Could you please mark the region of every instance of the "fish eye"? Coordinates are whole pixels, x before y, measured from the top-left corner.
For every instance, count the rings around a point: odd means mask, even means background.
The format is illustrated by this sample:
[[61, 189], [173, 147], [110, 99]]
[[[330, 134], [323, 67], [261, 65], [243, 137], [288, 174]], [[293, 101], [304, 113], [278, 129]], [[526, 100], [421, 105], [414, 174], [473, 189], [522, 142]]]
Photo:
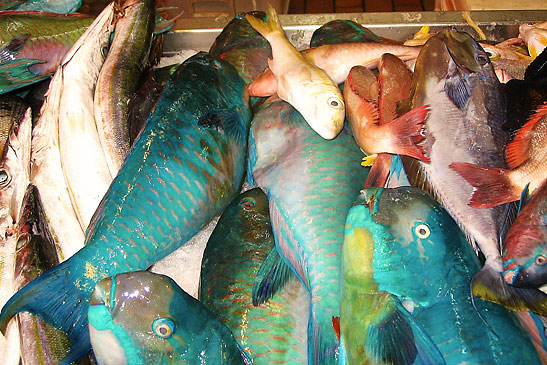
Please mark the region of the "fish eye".
[[160, 338], [167, 338], [171, 337], [175, 330], [175, 322], [170, 318], [163, 317], [161, 318], [157, 318], [153, 321], [152, 326], [153, 333]]
[[335, 108], [337, 108], [341, 107], [342, 103], [341, 102], [338, 98], [334, 97], [330, 97], [328, 100], [329, 105]]
[[241, 204], [244, 210], [249, 210], [253, 209], [256, 205], [256, 201], [254, 199], [250, 198], [246, 198], [242, 200], [240, 204]]
[[480, 65], [483, 66], [487, 64], [488, 60], [489, 59], [485, 56], [481, 54], [477, 56], [477, 60]]
[[18, 251], [20, 250], [26, 245], [30, 242], [31, 237], [29, 233], [24, 232], [18, 237], [16, 245], [16, 251]]
[[424, 239], [430, 236], [431, 232], [429, 227], [425, 224], [423, 223], [418, 225], [414, 228], [415, 232], [415, 233], [419, 238]]
[[2, 168], [0, 168], [0, 188], [4, 188], [8, 186], [10, 184], [11, 180], [11, 176], [6, 169]]
[[546, 264], [547, 263], [547, 259], [544, 255], [540, 255], [536, 257], [535, 262], [538, 265], [542, 266]]
[[491, 52], [487, 51], [485, 51], [486, 54], [489, 58], [493, 56], [493, 54]]

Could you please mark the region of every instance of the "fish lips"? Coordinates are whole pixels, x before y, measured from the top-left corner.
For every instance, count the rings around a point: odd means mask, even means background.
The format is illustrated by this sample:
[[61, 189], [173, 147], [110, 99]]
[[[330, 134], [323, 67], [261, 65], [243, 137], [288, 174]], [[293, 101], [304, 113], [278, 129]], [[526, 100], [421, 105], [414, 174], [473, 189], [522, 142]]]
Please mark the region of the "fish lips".
[[515, 287], [524, 288], [539, 288], [547, 283], [547, 266], [542, 266], [534, 264], [525, 268], [517, 267], [516, 269], [510, 270], [505, 271], [503, 275], [506, 282], [511, 285]]
[[112, 279], [110, 276], [99, 281], [96, 285], [94, 289], [90, 298], [89, 304], [92, 306], [96, 306], [103, 305], [111, 311], [111, 297]]

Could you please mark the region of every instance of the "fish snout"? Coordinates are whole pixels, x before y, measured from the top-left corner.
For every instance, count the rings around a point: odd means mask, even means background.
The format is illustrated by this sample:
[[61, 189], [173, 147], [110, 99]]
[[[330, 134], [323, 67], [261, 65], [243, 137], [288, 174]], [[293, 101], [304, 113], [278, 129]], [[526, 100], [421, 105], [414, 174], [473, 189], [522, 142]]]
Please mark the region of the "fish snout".
[[[530, 265], [530, 266], [515, 272], [512, 285], [515, 287], [524, 288], [539, 288], [547, 283], [547, 267], [543, 265]], [[505, 272], [504, 275], [505, 278]]]

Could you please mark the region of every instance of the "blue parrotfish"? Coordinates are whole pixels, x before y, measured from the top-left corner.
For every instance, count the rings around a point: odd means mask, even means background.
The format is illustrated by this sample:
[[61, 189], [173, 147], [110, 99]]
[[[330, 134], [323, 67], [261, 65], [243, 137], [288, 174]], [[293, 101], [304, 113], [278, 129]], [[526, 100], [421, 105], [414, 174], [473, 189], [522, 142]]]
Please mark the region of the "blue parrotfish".
[[242, 80], [231, 65], [221, 60], [216, 60], [200, 52], [183, 63], [171, 77], [151, 116], [94, 215], [86, 235], [86, 246], [64, 262], [43, 274], [16, 293], [0, 312], [0, 329], [4, 330], [8, 320], [18, 312], [27, 311], [38, 315], [54, 326], [67, 332], [74, 345], [63, 363], [67, 363], [86, 354], [90, 348], [87, 320], [88, 301], [95, 284], [103, 278], [123, 272], [143, 270], [181, 246], [197, 233], [239, 193], [244, 174], [248, 131], [251, 115], [248, 105], [248, 97]]
[[95, 356], [100, 365], [112, 365], [129, 364], [134, 365], [157, 364], [208, 364], [213, 365], [244, 364], [244, 358], [230, 330], [200, 302], [184, 291], [170, 277], [145, 271], [136, 271], [116, 275], [99, 280], [91, 296], [88, 313], [90, 337]]
[[287, 264], [311, 293], [311, 303], [308, 330], [308, 363], [331, 364], [337, 361], [339, 342], [333, 326], [333, 317], [339, 317], [341, 252], [345, 218], [355, 196], [363, 185], [369, 169], [360, 165], [362, 154], [346, 125], [334, 140], [325, 140], [312, 130], [298, 112], [287, 103], [274, 97], [267, 100], [254, 117], [249, 138], [248, 179], [251, 185], [260, 186], [268, 195], [276, 248], [282, 259], [281, 264]]
[[60, 14], [69, 14], [74, 12], [79, 9], [82, 3], [82, 0], [4, 0], [0, 2], [0, 10], [29, 11], [44, 12], [48, 12]]
[[518, 324], [513, 313], [499, 305], [478, 299], [473, 303], [470, 285], [471, 278], [481, 269], [479, 261], [458, 225], [433, 197], [419, 189], [411, 187], [390, 188], [367, 188], [361, 192], [347, 216], [343, 252], [343, 281], [340, 326], [344, 353], [348, 364], [363, 362], [409, 364], [425, 363], [432, 364], [534, 364], [540, 363], [529, 337]]
[[[255, 188], [238, 195], [224, 211], [210, 237], [203, 255], [200, 285], [200, 300], [230, 328], [235, 338], [256, 365], [260, 364], [307, 363], [307, 344], [306, 340], [310, 298], [307, 290], [294, 275], [290, 275], [286, 284], [266, 303], [254, 307], [252, 296], [254, 287], [259, 291], [259, 286], [254, 285], [263, 275], [286, 275], [288, 272], [263, 270], [259, 268], [273, 268], [279, 257], [276, 252], [269, 211], [268, 198], [260, 188]], [[282, 266], [290, 273], [288, 266]]]

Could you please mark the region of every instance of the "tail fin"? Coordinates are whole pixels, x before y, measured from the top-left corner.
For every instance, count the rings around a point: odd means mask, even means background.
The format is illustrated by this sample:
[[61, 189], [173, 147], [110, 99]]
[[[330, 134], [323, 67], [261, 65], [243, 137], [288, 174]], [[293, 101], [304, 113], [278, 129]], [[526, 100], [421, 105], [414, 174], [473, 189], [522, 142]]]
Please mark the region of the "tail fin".
[[[311, 310], [308, 328], [308, 363], [313, 364], [331, 364], [333, 365], [338, 364], [339, 341], [332, 324], [332, 315], [329, 320], [321, 321], [318, 318], [314, 319], [315, 314]], [[328, 316], [325, 312], [319, 315], [325, 318]]]
[[510, 310], [517, 311], [524, 311], [529, 310], [539, 315], [543, 316], [547, 315], [547, 294], [535, 288], [517, 288], [509, 285], [505, 282], [501, 273], [495, 270], [487, 261], [483, 268], [475, 275], [472, 281], [472, 285], [473, 295], [485, 300], [499, 304]]
[[12, 317], [19, 312], [26, 311], [37, 315], [55, 327], [67, 333], [73, 345], [70, 351], [62, 360], [60, 364], [69, 364], [88, 353], [91, 348], [87, 320], [88, 298], [83, 298], [79, 291], [75, 289], [76, 283], [71, 277], [71, 267], [66, 264], [70, 261], [65, 262], [46, 272], [17, 292], [5, 305], [0, 313], [0, 331], [5, 332], [7, 324]]
[[468, 163], [456, 162], [449, 165], [449, 167], [457, 172], [467, 181], [471, 184], [474, 188], [469, 204], [472, 208], [489, 208], [506, 203], [519, 200], [520, 199], [521, 189], [516, 189], [509, 179], [507, 175], [510, 170], [499, 168], [489, 167], [485, 167]]
[[386, 183], [389, 178], [392, 160], [392, 154], [382, 153], [377, 156], [375, 161], [370, 170], [365, 183], [364, 188], [373, 187], [385, 187]]
[[423, 130], [425, 119], [429, 110], [429, 105], [423, 105], [413, 109], [398, 118], [384, 125], [390, 129], [394, 139], [393, 143], [396, 150], [388, 152], [410, 156], [425, 162], [429, 162], [429, 157], [425, 156], [422, 146], [418, 145], [424, 138]]
[[267, 21], [266, 23], [250, 14], [246, 14], [245, 17], [251, 26], [264, 37], [267, 39], [269, 34], [279, 32], [283, 33], [283, 28], [282, 28], [275, 10], [269, 3], [267, 14]]

